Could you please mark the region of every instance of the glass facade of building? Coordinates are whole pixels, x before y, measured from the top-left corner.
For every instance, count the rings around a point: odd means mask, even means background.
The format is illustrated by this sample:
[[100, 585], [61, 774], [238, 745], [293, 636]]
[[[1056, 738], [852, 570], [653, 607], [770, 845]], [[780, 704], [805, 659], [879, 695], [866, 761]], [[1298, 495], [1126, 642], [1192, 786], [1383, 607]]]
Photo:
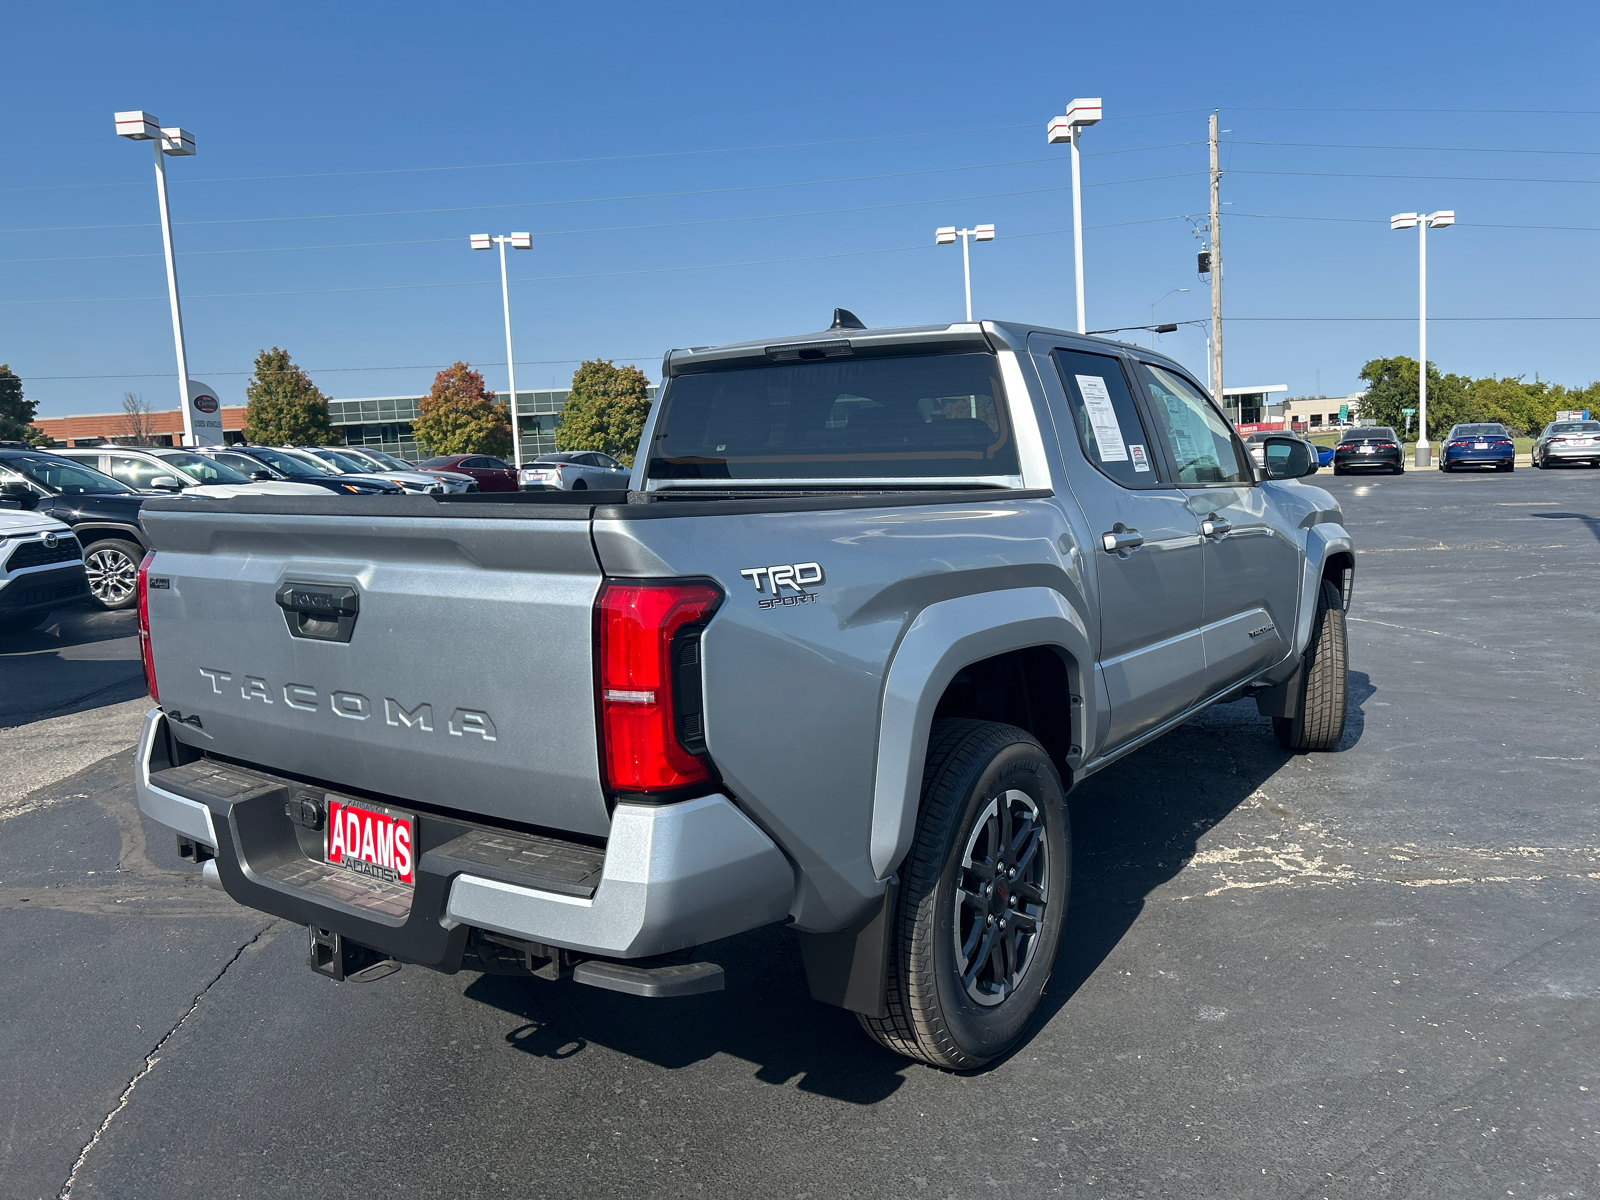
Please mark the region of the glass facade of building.
[[[418, 461], [423, 455], [415, 443], [412, 424], [418, 415], [419, 397], [409, 396], [329, 400], [330, 419], [346, 445], [374, 447], [412, 462]], [[524, 460], [557, 450], [554, 434], [570, 389], [523, 390], [517, 394], [517, 414]], [[648, 394], [653, 402], [657, 389], [656, 385], [649, 385]]]

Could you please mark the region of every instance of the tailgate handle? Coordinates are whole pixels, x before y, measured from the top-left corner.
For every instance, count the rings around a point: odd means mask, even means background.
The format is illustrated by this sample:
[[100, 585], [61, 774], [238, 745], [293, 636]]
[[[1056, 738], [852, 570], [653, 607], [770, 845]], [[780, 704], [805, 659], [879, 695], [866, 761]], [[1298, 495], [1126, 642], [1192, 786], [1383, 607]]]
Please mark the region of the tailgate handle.
[[314, 583], [298, 583], [290, 581], [277, 588], [274, 600], [282, 608], [290, 634], [296, 637], [347, 643], [351, 640], [360, 605], [358, 592], [351, 586]]

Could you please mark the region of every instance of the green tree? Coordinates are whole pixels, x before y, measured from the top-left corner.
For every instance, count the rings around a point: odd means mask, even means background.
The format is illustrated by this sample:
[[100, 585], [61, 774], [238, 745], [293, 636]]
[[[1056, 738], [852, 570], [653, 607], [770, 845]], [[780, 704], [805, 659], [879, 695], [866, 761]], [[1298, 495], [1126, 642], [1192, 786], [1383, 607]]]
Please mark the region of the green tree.
[[305, 371], [294, 364], [287, 351], [276, 347], [260, 352], [255, 359], [253, 375], [246, 388], [247, 403], [244, 435], [253, 443], [284, 445], [330, 445], [338, 440], [331, 425], [327, 398], [313, 383]]
[[498, 402], [494, 393], [486, 389], [482, 375], [462, 361], [438, 372], [429, 394], [419, 400], [419, 416], [413, 425], [415, 440], [431, 455], [482, 454], [504, 457], [512, 450], [511, 426], [506, 406]]
[[608, 454], [631, 466], [651, 407], [646, 376], [635, 366], [617, 368], [610, 360], [585, 361], [574, 373], [571, 390], [560, 415], [560, 422], [555, 431], [556, 445], [563, 450], [594, 450]]
[[37, 402], [25, 400], [22, 379], [11, 370], [8, 364], [0, 364], [0, 440], [23, 441], [33, 446], [47, 448], [55, 444], [52, 439], [32, 423], [36, 414]]
[[[1407, 419], [1402, 409], [1419, 407], [1419, 375], [1417, 361], [1405, 356], [1368, 360], [1359, 375], [1370, 384], [1362, 401], [1361, 416], [1362, 422], [1391, 427], [1405, 437]], [[1442, 375], [1431, 361], [1428, 365], [1428, 422], [1430, 439], [1454, 424], [1476, 419], [1468, 397], [1470, 380], [1458, 374]], [[1414, 416], [1411, 423], [1412, 436], [1418, 431]]]

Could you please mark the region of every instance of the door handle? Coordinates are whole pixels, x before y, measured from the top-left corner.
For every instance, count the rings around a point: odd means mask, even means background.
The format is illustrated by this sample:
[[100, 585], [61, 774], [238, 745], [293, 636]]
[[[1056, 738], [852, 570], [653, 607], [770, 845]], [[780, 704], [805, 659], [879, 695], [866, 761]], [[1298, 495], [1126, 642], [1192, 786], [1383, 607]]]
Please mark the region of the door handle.
[[1124, 553], [1142, 545], [1144, 540], [1137, 530], [1125, 528], [1119, 523], [1114, 530], [1101, 534], [1101, 544], [1107, 553]]
[[1201, 533], [1208, 538], [1218, 538], [1227, 533], [1231, 530], [1231, 523], [1223, 517], [1207, 517], [1201, 523]]

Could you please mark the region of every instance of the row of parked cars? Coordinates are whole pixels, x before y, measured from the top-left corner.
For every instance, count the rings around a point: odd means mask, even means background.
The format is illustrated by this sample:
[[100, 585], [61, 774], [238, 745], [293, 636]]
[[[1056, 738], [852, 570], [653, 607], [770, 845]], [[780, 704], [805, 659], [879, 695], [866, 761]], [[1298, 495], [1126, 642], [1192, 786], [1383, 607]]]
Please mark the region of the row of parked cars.
[[104, 609], [122, 609], [135, 603], [138, 567], [148, 546], [139, 523], [139, 509], [146, 495], [181, 493], [224, 497], [245, 494], [355, 495], [396, 494], [457, 495], [490, 491], [611, 489], [627, 486], [628, 468], [609, 456], [595, 452], [556, 452], [528, 462], [520, 471], [492, 455], [448, 455], [413, 464], [376, 449], [357, 447], [218, 446], [190, 449], [109, 445], [43, 451], [15, 443], [0, 447], [0, 633], [37, 627], [55, 610], [90, 599]]
[[[1470, 469], [1489, 469], [1509, 472], [1515, 470], [1515, 447], [1511, 434], [1500, 423], [1467, 423], [1454, 425], [1442, 440], [1437, 465], [1442, 473]], [[1404, 454], [1401, 440], [1392, 427], [1357, 426], [1344, 430], [1336, 446], [1316, 448], [1321, 466], [1332, 465], [1334, 475], [1362, 472], [1405, 473]], [[1567, 420], [1550, 423], [1532, 446], [1531, 465], [1541, 469], [1578, 464], [1600, 469], [1600, 420]], [[1286, 436], [1279, 432], [1252, 434], [1247, 442], [1260, 467], [1260, 446], [1268, 436]]]

